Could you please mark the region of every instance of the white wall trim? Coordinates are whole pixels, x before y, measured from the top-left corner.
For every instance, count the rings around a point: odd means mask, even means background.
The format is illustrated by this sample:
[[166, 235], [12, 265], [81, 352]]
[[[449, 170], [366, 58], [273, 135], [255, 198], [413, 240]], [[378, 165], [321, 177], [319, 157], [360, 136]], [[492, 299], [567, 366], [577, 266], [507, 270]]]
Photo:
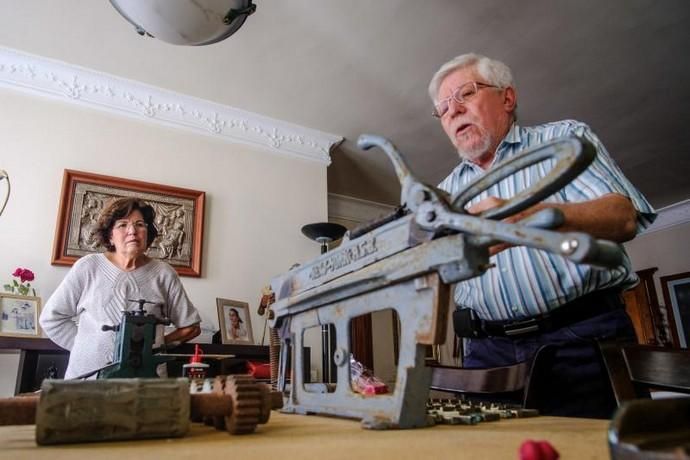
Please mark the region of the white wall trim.
[[657, 218], [653, 224], [645, 230], [644, 235], [667, 229], [675, 226], [685, 224], [690, 222], [690, 199], [681, 201], [657, 210], [658, 215]]
[[247, 144], [290, 156], [330, 164], [330, 151], [343, 141], [343, 137], [308, 128], [149, 85], [137, 81], [129, 80], [59, 61], [26, 53], [0, 46], [0, 86], [11, 89], [82, 105], [142, 120], [147, 120], [212, 136], [231, 142]]
[[341, 219], [359, 223], [364, 222], [368, 222], [391, 212], [395, 209], [395, 206], [388, 205], [380, 203], [348, 196], [332, 193], [328, 193], [328, 212], [329, 218]]
[[[331, 217], [360, 223], [369, 221], [393, 211], [396, 208], [393, 206], [334, 193], [328, 193], [328, 214], [330, 219]], [[690, 199], [688, 199], [656, 210], [658, 215], [654, 223], [642, 233], [645, 235], [670, 228], [675, 226], [690, 223]]]

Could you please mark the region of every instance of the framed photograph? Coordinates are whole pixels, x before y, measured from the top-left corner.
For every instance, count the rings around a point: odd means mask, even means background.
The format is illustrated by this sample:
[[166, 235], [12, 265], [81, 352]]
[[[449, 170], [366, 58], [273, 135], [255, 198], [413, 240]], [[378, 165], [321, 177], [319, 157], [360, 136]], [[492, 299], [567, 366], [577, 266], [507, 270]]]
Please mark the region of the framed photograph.
[[248, 303], [221, 298], [216, 298], [221, 336], [221, 342], [224, 344], [247, 344], [254, 345], [253, 334], [251, 324], [251, 317]]
[[71, 170], [65, 170], [64, 174], [51, 263], [55, 265], [72, 265], [80, 256], [105, 250], [97, 245], [95, 238], [96, 223], [101, 210], [110, 199], [124, 197], [136, 197], [142, 199], [153, 207], [156, 213], [156, 227], [159, 233], [147, 252], [148, 256], [163, 260], [173, 266], [180, 276], [201, 277], [201, 257], [203, 230], [205, 193], [199, 191], [83, 172]]
[[687, 348], [690, 341], [690, 271], [673, 275], [660, 277], [664, 300], [668, 314], [668, 322], [673, 341], [675, 345], [681, 348]]
[[0, 293], [0, 336], [31, 338], [39, 338], [41, 334], [38, 321], [41, 305], [41, 299], [38, 297], [22, 296], [4, 293]]

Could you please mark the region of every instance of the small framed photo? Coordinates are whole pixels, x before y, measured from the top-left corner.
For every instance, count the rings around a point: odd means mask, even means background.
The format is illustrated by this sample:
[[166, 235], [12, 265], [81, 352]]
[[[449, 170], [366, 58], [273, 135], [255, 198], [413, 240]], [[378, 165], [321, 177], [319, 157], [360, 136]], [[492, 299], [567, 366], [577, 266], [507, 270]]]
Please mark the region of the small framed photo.
[[245, 344], [254, 345], [253, 334], [251, 324], [251, 317], [248, 303], [244, 302], [221, 298], [216, 298], [221, 336], [221, 342], [224, 344]]
[[41, 299], [37, 297], [23, 296], [0, 293], [0, 336], [32, 338], [39, 338], [41, 334], [38, 321], [41, 305]]

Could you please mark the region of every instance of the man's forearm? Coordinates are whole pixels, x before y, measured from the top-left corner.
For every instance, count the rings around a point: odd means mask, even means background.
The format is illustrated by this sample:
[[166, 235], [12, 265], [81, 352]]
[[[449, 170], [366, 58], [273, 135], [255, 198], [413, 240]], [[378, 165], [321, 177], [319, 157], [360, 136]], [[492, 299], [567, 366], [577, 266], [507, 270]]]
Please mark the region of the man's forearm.
[[[585, 202], [575, 203], [552, 203], [542, 202], [523, 211], [506, 218], [506, 222], [516, 223], [537, 212], [547, 208], [559, 208], [564, 214], [564, 223], [555, 230], [564, 232], [571, 231], [585, 232], [599, 239], [605, 239], [620, 243], [631, 240], [635, 236], [637, 227], [637, 212], [632, 203], [627, 197], [619, 194], [608, 194], [597, 199]], [[477, 214], [505, 203], [507, 200], [495, 197], [489, 197], [466, 209], [470, 214]], [[513, 245], [505, 243], [495, 245], [490, 248], [490, 255], [496, 254]]]
[[635, 237], [637, 225], [637, 212], [631, 202], [627, 197], [617, 194], [609, 194], [597, 199], [579, 203], [565, 203], [559, 204], [543, 203], [542, 207], [556, 207], [562, 210], [565, 218], [564, 224], [557, 229], [560, 231], [580, 231], [588, 233], [597, 238], [610, 240], [621, 243], [630, 240]]

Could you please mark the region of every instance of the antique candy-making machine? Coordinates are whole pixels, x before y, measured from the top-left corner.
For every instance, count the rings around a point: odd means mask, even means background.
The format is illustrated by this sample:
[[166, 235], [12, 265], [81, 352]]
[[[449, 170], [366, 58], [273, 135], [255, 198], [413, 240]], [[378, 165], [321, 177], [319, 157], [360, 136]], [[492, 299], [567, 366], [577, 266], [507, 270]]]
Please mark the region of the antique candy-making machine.
[[145, 303], [164, 308], [162, 306], [144, 299], [128, 299], [129, 302], [134, 302], [138, 303], [138, 308], [132, 311], [123, 311], [121, 324], [112, 326], [106, 325], [102, 326], [102, 330], [116, 332], [115, 353], [113, 359], [113, 363], [103, 368], [98, 371], [98, 378], [154, 378], [158, 376], [156, 370], [159, 365], [171, 360], [170, 357], [156, 355], [155, 343], [156, 329], [157, 325], [167, 325], [172, 324], [166, 315], [162, 319], [151, 313], [147, 313], [144, 308]]
[[[393, 163], [402, 188], [399, 211], [345, 236], [340, 246], [272, 280], [271, 285], [275, 295], [271, 325], [278, 330], [281, 344], [278, 385], [284, 396], [284, 412], [331, 415], [361, 419], [364, 427], [376, 429], [421, 427], [431, 423], [425, 409], [432, 371], [425, 365], [426, 347], [444, 343], [452, 284], [478, 276], [490, 269], [489, 247], [498, 243], [527, 246], [558, 254], [576, 263], [613, 267], [622, 263], [622, 251], [616, 243], [594, 239], [585, 233], [553, 231], [563, 222], [563, 215], [553, 208], [540, 211], [516, 223], [502, 221], [549, 197], [575, 178], [590, 165], [596, 154], [594, 147], [585, 140], [573, 137], [556, 140], [529, 150], [497, 166], [453, 196], [420, 181], [410, 171], [401, 155], [389, 141], [378, 136], [362, 135], [357, 142], [362, 149], [381, 148]], [[400, 325], [400, 345], [394, 390], [389, 394], [365, 396], [354, 391], [350, 383], [350, 321], [358, 316], [390, 308], [397, 313]], [[337, 342], [332, 357], [337, 369], [337, 386], [323, 391], [314, 391], [297, 370], [304, 368], [304, 331], [333, 324]], [[547, 162], [552, 168], [547, 176], [500, 206], [474, 216], [464, 209], [473, 198], [512, 175], [541, 162]]]

